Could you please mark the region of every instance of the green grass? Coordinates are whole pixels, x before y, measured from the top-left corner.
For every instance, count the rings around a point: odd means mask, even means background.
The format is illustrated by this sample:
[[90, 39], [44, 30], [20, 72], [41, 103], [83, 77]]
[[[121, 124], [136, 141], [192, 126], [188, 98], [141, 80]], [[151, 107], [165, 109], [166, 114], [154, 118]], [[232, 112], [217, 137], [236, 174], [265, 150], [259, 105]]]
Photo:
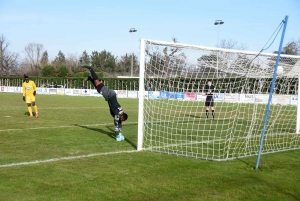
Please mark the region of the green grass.
[[[129, 119], [123, 126], [123, 131], [127, 141], [117, 142], [113, 139], [113, 123], [106, 103], [102, 98], [90, 97], [77, 97], [37, 95], [37, 101], [40, 117], [36, 119], [27, 119], [26, 113], [27, 109], [20, 94], [0, 93], [0, 167], [0, 200], [8, 201], [13, 200], [125, 200], [131, 201], [144, 200], [156, 201], [165, 200], [250, 200], [300, 200], [300, 165], [299, 150], [266, 155], [262, 156], [260, 170], [253, 170], [256, 157], [251, 157], [224, 162], [216, 162], [149, 152], [129, 152], [136, 149], [137, 135], [137, 99], [118, 99], [121, 105], [129, 115]], [[88, 154], [100, 154], [95, 156], [24, 165], [8, 167], [2, 167], [7, 164], [66, 157], [87, 155]]]

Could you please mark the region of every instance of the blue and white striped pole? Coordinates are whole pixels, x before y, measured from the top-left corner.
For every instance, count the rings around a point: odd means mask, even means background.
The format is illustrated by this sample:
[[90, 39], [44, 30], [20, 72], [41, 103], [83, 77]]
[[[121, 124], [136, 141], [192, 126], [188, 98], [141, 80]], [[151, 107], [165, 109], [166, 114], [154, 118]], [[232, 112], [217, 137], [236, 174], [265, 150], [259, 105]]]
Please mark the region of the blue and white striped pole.
[[284, 37], [288, 20], [288, 16], [286, 16], [283, 22], [284, 24], [280, 43], [277, 57], [274, 71], [273, 76], [272, 82], [271, 84], [270, 93], [266, 110], [265, 116], [264, 123], [260, 140], [260, 144], [259, 146], [255, 169], [258, 169], [259, 167], [262, 150], [264, 139], [265, 134], [268, 121], [269, 112], [272, 99], [272, 95], [274, 91], [274, 87], [276, 79], [277, 70], [278, 68], [278, 64], [280, 60], [280, 56], [282, 48]]

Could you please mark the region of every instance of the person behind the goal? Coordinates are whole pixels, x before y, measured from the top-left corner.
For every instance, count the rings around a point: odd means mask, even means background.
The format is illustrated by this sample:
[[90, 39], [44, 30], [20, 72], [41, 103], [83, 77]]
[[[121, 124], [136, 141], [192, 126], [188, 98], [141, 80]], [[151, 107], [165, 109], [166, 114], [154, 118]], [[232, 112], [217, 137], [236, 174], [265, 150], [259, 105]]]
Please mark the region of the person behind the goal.
[[116, 139], [118, 141], [126, 140], [123, 134], [122, 133], [122, 121], [126, 121], [128, 117], [129, 116], [125, 113], [120, 105], [117, 100], [116, 93], [115, 91], [110, 89], [101, 82], [91, 66], [83, 65], [82, 67], [86, 68], [91, 72], [91, 76], [87, 77], [86, 81], [88, 80], [92, 82], [98, 92], [99, 93], [103, 96], [108, 103], [110, 111], [110, 113], [114, 119], [114, 127]]
[[212, 86], [212, 81], [210, 80], [209, 79], [206, 86], [205, 86], [206, 102], [205, 100], [206, 112], [206, 119], [208, 119], [209, 115], [209, 109], [211, 109], [212, 113], [212, 118], [213, 120], [215, 115], [214, 111], [215, 113], [214, 106], [214, 99], [213, 97], [215, 93], [214, 94], [215, 89], [213, 85]]

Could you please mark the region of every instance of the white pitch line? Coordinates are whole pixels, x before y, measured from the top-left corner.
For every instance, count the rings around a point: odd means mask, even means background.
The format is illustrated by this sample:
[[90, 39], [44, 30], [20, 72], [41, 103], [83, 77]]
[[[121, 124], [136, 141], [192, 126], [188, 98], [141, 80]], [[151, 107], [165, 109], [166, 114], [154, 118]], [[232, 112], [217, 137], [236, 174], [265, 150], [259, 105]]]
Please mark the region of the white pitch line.
[[47, 163], [61, 161], [66, 160], [70, 160], [84, 158], [88, 158], [98, 156], [108, 155], [119, 154], [126, 153], [130, 153], [139, 152], [136, 150], [130, 150], [128, 151], [122, 151], [112, 152], [96, 153], [84, 155], [74, 156], [70, 156], [58, 158], [47, 159], [43, 160], [38, 160], [26, 162], [11, 163], [9, 164], [0, 165], [0, 168], [12, 167], [17, 166], [22, 166], [36, 164]]
[[92, 125], [80, 125], [76, 126], [78, 125], [67, 126], [63, 126], [47, 127], [40, 127], [24, 128], [8, 129], [6, 129], [0, 130], [0, 132], [12, 131], [16, 131], [31, 130], [47, 129], [52, 129], [65, 128], [69, 128], [81, 126], [86, 126], [84, 127], [93, 126], [100, 126], [109, 125], [107, 124], [94, 124]]
[[[61, 110], [62, 109], [67, 110], [82, 109], [103, 109], [108, 107], [41, 107], [43, 106], [39, 107], [39, 110], [48, 110], [57, 109]], [[2, 111], [7, 110], [20, 110], [20, 108], [24, 108], [24, 106], [16, 106], [12, 108], [6, 108], [0, 107], [0, 108]]]
[[[0, 132], [15, 131], [31, 130], [48, 129], [53, 129], [64, 128], [68, 128], [81, 127], [79, 126], [83, 127], [98, 126], [114, 125], [111, 123], [112, 124], [108, 123], [103, 123], [105, 124], [99, 124], [83, 125], [74, 125], [66, 126], [66, 125], [50, 127], [40, 127], [24, 128], [7, 129], [4, 129], [0, 130]], [[137, 124], [139, 122], [127, 122], [129, 123], [124, 123], [123, 125]]]

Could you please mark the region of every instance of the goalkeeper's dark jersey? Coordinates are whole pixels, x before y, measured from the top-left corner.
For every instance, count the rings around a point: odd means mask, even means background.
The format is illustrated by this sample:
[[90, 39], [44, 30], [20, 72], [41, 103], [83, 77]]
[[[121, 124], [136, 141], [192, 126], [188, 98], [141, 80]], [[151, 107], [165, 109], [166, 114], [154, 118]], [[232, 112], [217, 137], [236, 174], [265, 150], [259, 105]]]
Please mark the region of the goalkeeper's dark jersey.
[[205, 92], [207, 96], [206, 99], [206, 101], [213, 101], [213, 94], [209, 94], [214, 92], [214, 86], [212, 85], [210, 86], [206, 85], [205, 88]]
[[98, 92], [104, 97], [106, 101], [108, 101], [114, 96], [116, 96], [116, 92], [113, 90], [108, 88], [107, 86], [103, 85]]
[[108, 103], [110, 109], [110, 113], [114, 119], [114, 123], [116, 135], [120, 134], [118, 133], [121, 132], [122, 132], [122, 122], [120, 119], [120, 115], [124, 113], [123, 112], [122, 108], [118, 102], [116, 97], [116, 93], [114, 90], [110, 89], [102, 83], [97, 86], [96, 87], [97, 91], [103, 96]]
[[123, 113], [122, 107], [120, 105], [117, 100], [116, 96], [116, 92], [114, 90], [110, 89], [102, 83], [97, 86], [96, 87], [97, 91], [103, 96], [108, 103], [109, 104], [110, 112], [112, 116], [117, 115], [119, 115]]

